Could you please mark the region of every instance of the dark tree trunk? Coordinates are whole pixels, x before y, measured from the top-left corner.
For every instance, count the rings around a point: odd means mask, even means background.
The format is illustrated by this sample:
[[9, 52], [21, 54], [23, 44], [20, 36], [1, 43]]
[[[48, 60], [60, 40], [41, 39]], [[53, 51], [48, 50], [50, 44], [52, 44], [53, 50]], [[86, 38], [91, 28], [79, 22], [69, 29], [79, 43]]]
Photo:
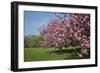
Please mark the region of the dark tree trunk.
[[62, 50], [62, 48], [58, 48], [60, 49], [61, 52]]
[[59, 50], [60, 54], [62, 54], [62, 47], [60, 47]]

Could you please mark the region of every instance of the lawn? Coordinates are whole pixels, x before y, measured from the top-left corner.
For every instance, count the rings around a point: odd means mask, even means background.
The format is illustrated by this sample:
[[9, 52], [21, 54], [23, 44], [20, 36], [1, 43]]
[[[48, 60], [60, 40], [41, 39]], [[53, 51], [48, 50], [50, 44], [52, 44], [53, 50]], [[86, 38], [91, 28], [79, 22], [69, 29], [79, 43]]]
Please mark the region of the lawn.
[[34, 61], [41, 61], [54, 60], [64, 60], [77, 59], [81, 59], [83, 58], [79, 57], [80, 56], [76, 54], [79, 50], [77, 47], [75, 51], [75, 49], [72, 48], [74, 47], [69, 47], [67, 48], [63, 48], [62, 51], [59, 51], [59, 49], [51, 48], [24, 48], [24, 60], [25, 62]]

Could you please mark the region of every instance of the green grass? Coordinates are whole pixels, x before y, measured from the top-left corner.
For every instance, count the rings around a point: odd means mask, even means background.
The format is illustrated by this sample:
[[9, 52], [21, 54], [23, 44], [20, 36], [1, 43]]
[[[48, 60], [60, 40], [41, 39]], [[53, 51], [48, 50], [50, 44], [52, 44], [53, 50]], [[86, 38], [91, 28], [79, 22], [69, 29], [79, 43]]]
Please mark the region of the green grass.
[[70, 48], [63, 48], [62, 51], [59, 51], [59, 49], [51, 48], [44, 48], [46, 49], [42, 48], [24, 48], [24, 60], [25, 62], [30, 61], [41, 61], [54, 60], [63, 60], [76, 59], [81, 59], [78, 55], [77, 56], [75, 52], [78, 52], [78, 49], [74, 50], [73, 47], [68, 47]]

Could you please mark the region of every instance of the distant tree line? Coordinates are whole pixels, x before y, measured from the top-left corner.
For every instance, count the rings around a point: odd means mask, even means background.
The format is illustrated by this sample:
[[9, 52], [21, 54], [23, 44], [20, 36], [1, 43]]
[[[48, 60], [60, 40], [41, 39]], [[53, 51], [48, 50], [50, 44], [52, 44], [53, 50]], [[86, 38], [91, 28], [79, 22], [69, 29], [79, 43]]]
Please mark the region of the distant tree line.
[[40, 36], [25, 36], [24, 39], [24, 46], [25, 48], [34, 47], [41, 47], [41, 43], [42, 37]]

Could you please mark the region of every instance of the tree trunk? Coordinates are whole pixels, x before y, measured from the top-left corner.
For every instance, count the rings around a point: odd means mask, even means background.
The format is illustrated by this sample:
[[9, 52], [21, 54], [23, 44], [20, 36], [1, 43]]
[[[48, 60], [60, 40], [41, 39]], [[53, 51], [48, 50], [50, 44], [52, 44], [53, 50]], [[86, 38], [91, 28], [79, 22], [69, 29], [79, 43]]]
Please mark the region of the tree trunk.
[[60, 54], [62, 53], [62, 48], [63, 47], [59, 48]]

